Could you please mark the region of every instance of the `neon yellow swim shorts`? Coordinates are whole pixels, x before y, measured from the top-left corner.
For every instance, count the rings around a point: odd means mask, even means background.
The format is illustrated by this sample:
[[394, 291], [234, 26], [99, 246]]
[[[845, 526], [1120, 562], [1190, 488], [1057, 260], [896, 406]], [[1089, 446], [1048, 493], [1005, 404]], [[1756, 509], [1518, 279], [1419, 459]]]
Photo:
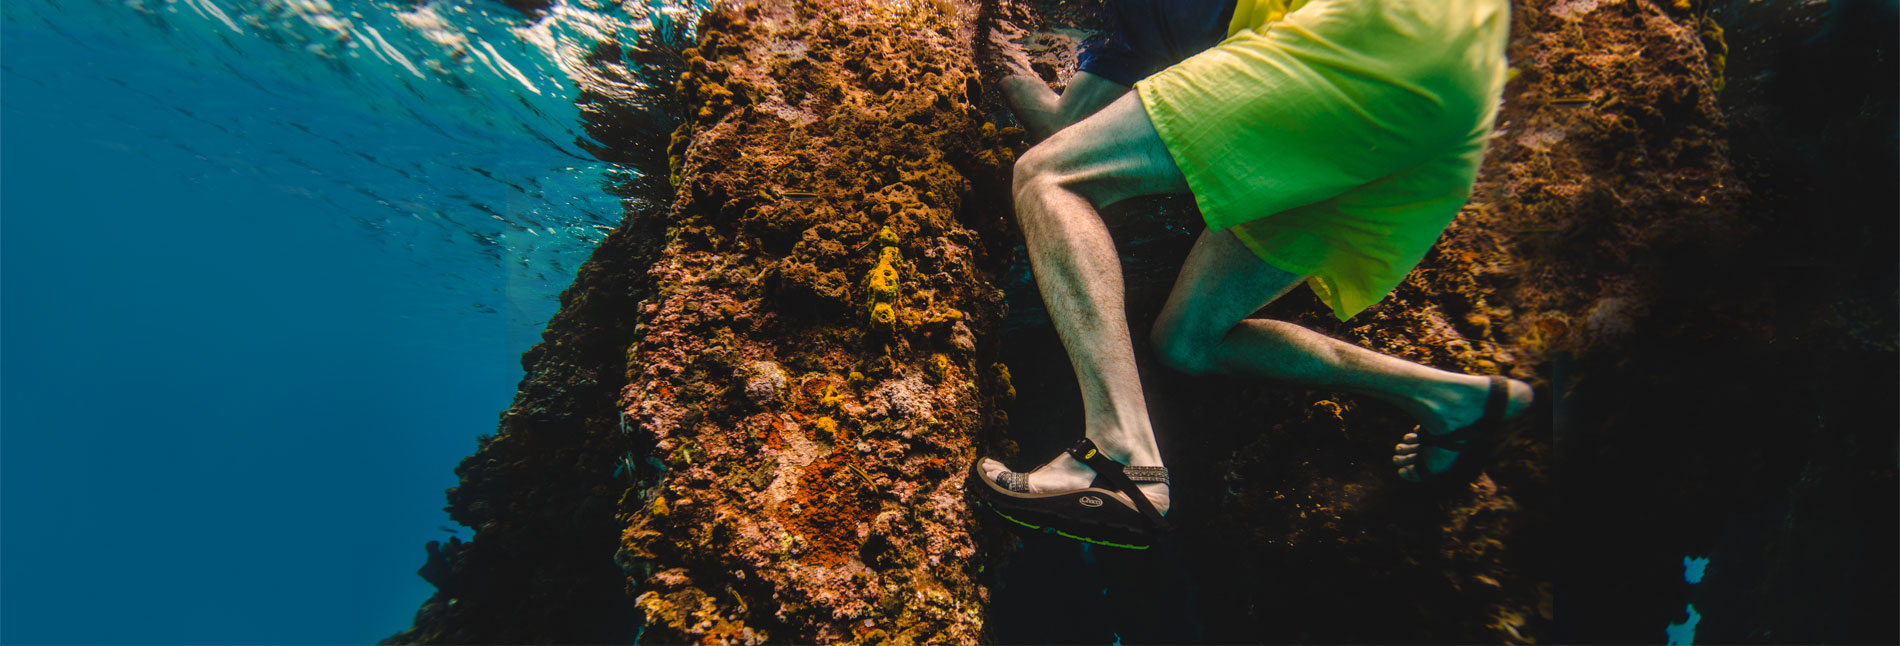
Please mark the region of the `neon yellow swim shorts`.
[[1496, 114], [1505, 78], [1504, 52], [1510, 23], [1509, 0], [1240, 0], [1226, 41], [1136, 84], [1147, 113], [1183, 174], [1210, 229], [1229, 229], [1265, 262], [1302, 276], [1343, 321], [1388, 295], [1416, 265], [1469, 197]]

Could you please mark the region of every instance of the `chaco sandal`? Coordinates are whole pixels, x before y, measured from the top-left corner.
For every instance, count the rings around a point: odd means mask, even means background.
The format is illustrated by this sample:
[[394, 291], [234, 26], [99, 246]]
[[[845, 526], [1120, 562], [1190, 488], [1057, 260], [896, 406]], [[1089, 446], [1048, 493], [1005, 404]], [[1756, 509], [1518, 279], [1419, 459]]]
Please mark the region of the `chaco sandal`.
[[[1416, 445], [1417, 449], [1394, 454], [1398, 457], [1413, 455], [1418, 456], [1412, 463], [1402, 466], [1411, 466], [1419, 484], [1461, 484], [1475, 479], [1481, 469], [1492, 460], [1505, 439], [1505, 413], [1509, 400], [1509, 380], [1499, 376], [1491, 376], [1484, 414], [1478, 421], [1466, 427], [1443, 434], [1433, 435], [1419, 430], [1409, 433], [1402, 439], [1403, 443]], [[1458, 453], [1453, 463], [1445, 469], [1434, 472], [1426, 470], [1422, 451], [1426, 447]]]
[[[1089, 488], [1030, 494], [1027, 482], [1028, 474], [1004, 470], [993, 479], [982, 477], [980, 459], [972, 463], [969, 473], [972, 493], [1000, 516], [1021, 526], [1095, 544], [1132, 549], [1147, 549], [1162, 534], [1171, 529], [1168, 522], [1138, 486], [1137, 482], [1170, 483], [1166, 467], [1130, 467], [1107, 457], [1086, 437], [1065, 451], [1094, 470], [1098, 476]], [[1113, 493], [1124, 493], [1133, 505], [1118, 498]]]

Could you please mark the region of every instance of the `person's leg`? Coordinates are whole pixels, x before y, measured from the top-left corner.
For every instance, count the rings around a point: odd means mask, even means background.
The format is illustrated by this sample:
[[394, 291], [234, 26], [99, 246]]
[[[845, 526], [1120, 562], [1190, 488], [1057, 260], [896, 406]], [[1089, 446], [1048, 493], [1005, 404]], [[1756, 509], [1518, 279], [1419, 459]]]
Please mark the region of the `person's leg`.
[[1058, 94], [1032, 72], [1017, 73], [1000, 80], [999, 87], [1017, 120], [1022, 123], [1033, 140], [1041, 140], [1095, 113], [1131, 89], [1128, 87], [1082, 70], [1077, 72], [1064, 92]]
[[[1135, 94], [1126, 94], [1094, 115], [1060, 132], [1026, 152], [1016, 165], [1014, 192], [1016, 212], [1040, 292], [1077, 375], [1084, 401], [1084, 432], [1107, 456], [1132, 466], [1162, 466], [1140, 385], [1124, 309], [1120, 259], [1097, 209], [1131, 196], [1187, 191], [1187, 185]], [[1059, 491], [1086, 487], [1093, 478], [1093, 471], [1065, 454], [1029, 475], [1030, 491]], [[1141, 487], [1164, 513], [1167, 507], [1167, 485], [1149, 483]], [[989, 478], [1005, 468], [995, 461], [985, 461], [982, 468]]]
[[[1489, 378], [1435, 369], [1339, 341], [1288, 322], [1246, 318], [1305, 279], [1263, 262], [1228, 230], [1208, 230], [1197, 241], [1153, 330], [1154, 347], [1163, 363], [1189, 374], [1237, 374], [1339, 389], [1371, 395], [1394, 404], [1418, 419], [1423, 432], [1441, 434], [1473, 424], [1481, 417], [1489, 390]], [[1403, 477], [1417, 480], [1415, 438], [1410, 436], [1397, 450], [1405, 457], [1394, 459]], [[1512, 380], [1506, 415], [1514, 415], [1529, 405], [1533, 394], [1528, 383]], [[1429, 473], [1448, 468], [1457, 453], [1426, 447], [1422, 454]]]
[[[1027, 35], [1023, 29], [999, 20], [993, 24], [986, 53], [995, 57], [992, 64], [1004, 75], [996, 84], [1015, 117], [1024, 126], [1032, 141], [1039, 141], [1095, 113], [1132, 88], [1086, 70], [1077, 71], [1063, 92], [1057, 93], [1035, 72], [1027, 53], [1019, 41]], [[1113, 5], [1111, 9], [1120, 11], [1120, 5]]]

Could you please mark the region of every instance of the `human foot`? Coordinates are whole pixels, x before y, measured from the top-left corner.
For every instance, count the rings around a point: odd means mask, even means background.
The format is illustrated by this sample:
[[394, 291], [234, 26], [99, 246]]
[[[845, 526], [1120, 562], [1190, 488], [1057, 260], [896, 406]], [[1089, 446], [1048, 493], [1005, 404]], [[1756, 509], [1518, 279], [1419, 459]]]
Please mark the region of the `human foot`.
[[999, 77], [1025, 76], [1038, 78], [1026, 48], [1022, 43], [1029, 35], [1028, 31], [1006, 20], [1000, 18], [990, 22], [985, 44], [980, 53], [980, 62]]
[[[1010, 472], [1004, 464], [994, 459], [982, 458], [977, 466], [985, 479], [1024, 493], [1049, 493], [1090, 488], [1097, 475], [1096, 471], [1066, 452], [1029, 473]], [[1138, 483], [1139, 488], [1162, 515], [1170, 509], [1170, 484], [1163, 482]], [[1120, 491], [1111, 491], [1112, 496], [1131, 507], [1137, 506], [1130, 497]], [[1011, 478], [1021, 478], [1025, 486], [1015, 487], [1007, 480]], [[1131, 467], [1152, 466], [1157, 468], [1161, 465], [1137, 465]]]
[[[1049, 463], [1029, 473], [1010, 472], [999, 462], [986, 459], [973, 462], [970, 471], [972, 491], [984, 503], [1006, 519], [1023, 526], [1092, 543], [1134, 549], [1145, 549], [1171, 526], [1162, 515], [1168, 507], [1167, 469], [1157, 466], [1126, 466], [1105, 456], [1086, 438]], [[1096, 481], [1106, 487], [1089, 486]]]
[[1502, 423], [1528, 409], [1535, 395], [1528, 383], [1492, 375], [1484, 384], [1457, 389], [1417, 428], [1406, 434], [1395, 448], [1394, 462], [1402, 479], [1413, 482], [1424, 482], [1475, 465], [1502, 438]]

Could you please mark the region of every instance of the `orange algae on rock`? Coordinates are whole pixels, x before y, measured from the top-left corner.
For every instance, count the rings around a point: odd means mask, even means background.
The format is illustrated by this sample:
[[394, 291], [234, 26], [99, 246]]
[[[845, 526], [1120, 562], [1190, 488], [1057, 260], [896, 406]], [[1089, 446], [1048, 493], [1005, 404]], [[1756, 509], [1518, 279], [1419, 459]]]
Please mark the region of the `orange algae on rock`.
[[863, 538], [860, 533], [880, 508], [875, 483], [861, 468], [852, 463], [848, 454], [840, 452], [814, 462], [801, 470], [793, 498], [778, 513], [794, 536], [802, 539], [789, 556], [800, 558], [817, 567], [838, 567], [855, 557]]

